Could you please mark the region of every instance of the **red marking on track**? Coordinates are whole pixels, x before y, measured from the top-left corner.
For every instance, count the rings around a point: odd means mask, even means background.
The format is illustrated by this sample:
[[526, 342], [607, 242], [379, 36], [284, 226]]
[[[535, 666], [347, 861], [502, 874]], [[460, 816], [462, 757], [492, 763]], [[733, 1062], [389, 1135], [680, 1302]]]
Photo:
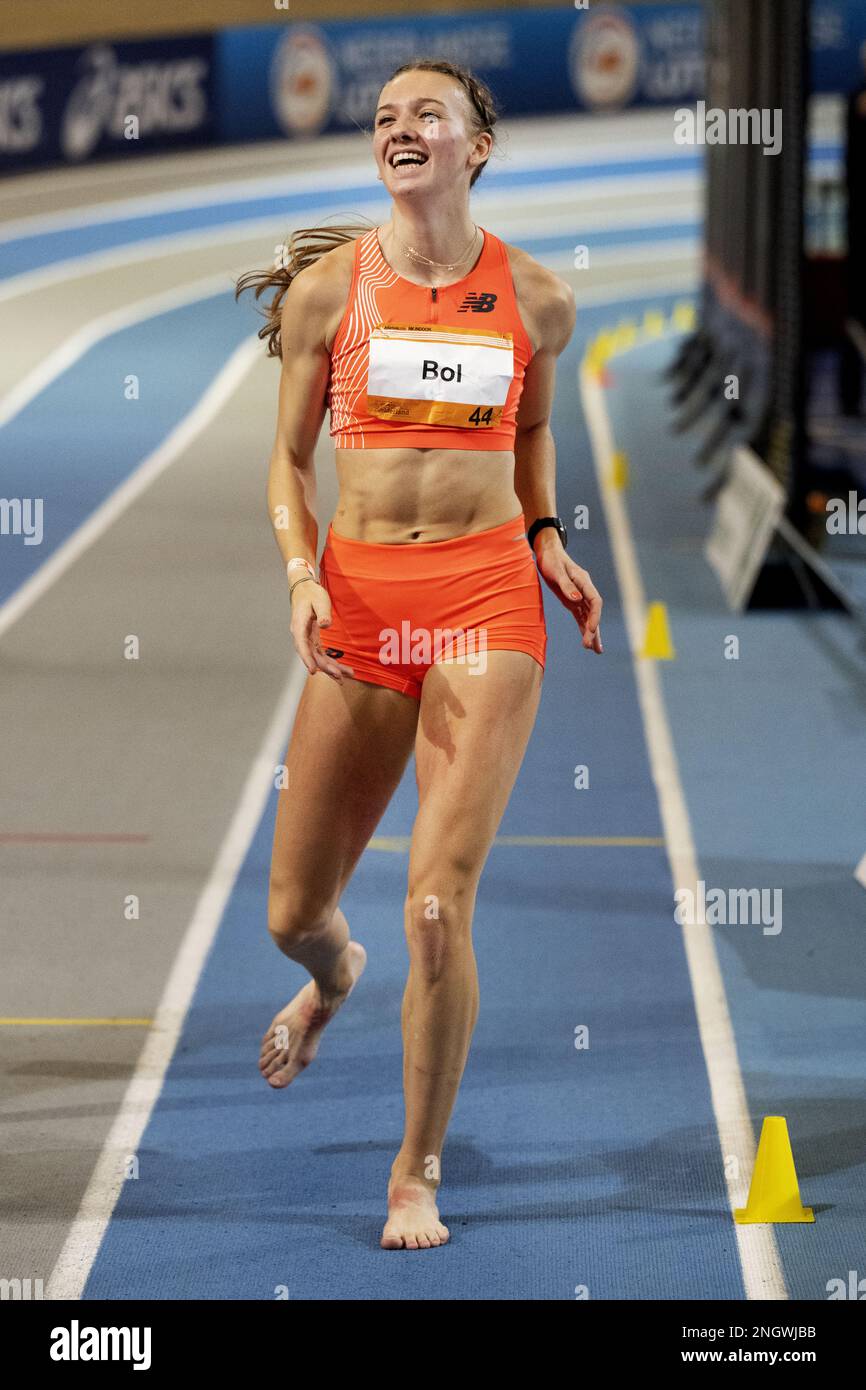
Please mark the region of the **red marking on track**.
[[144, 834], [116, 832], [112, 833], [86, 832], [41, 832], [37, 831], [7, 832], [0, 831], [0, 843], [40, 844], [49, 843], [80, 843], [84, 844], [141, 843], [150, 842], [151, 836]]

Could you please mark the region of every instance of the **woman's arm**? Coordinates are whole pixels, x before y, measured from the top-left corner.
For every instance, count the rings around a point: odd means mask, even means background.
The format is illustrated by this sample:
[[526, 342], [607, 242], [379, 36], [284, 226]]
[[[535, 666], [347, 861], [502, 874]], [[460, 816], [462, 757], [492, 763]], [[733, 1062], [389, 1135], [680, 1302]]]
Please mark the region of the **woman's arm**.
[[[537, 347], [527, 367], [517, 417], [515, 443], [515, 488], [528, 527], [539, 517], [557, 516], [555, 443], [549, 423], [555, 394], [556, 360], [571, 339], [576, 320], [575, 295], [568, 284], [536, 263], [532, 277], [521, 276], [521, 292], [531, 304]], [[555, 528], [540, 529], [533, 543], [539, 571], [555, 594], [575, 616], [582, 634], [584, 647], [600, 652], [602, 648], [598, 630], [602, 601], [588, 574], [569, 557]]]
[[282, 369], [280, 375], [276, 435], [270, 459], [267, 487], [269, 516], [284, 563], [296, 556], [307, 558], [315, 569], [318, 537], [314, 453], [325, 412], [330, 360], [325, 343], [328, 303], [318, 263], [297, 275], [286, 293], [281, 318]]
[[[531, 323], [536, 341], [536, 350], [526, 369], [516, 422], [515, 455], [515, 487], [528, 525], [541, 516], [556, 515], [555, 486], [555, 446], [549, 423], [554, 399], [557, 358], [570, 341], [576, 318], [574, 295], [569, 285], [536, 262], [529, 262], [529, 266], [521, 268], [520, 297], [531, 309]], [[539, 533], [536, 548], [551, 537], [559, 543], [558, 534], [550, 528]]]
[[[267, 486], [268, 512], [284, 566], [295, 557], [306, 559], [315, 573], [318, 538], [314, 453], [326, 409], [330, 364], [327, 336], [340, 309], [340, 280], [320, 260], [299, 273], [287, 289], [281, 316], [282, 365], [280, 378], [276, 435], [270, 458]], [[340, 665], [323, 654], [317, 639], [319, 627], [327, 627], [331, 619], [331, 602], [325, 588], [308, 578], [300, 584], [306, 572], [299, 567], [286, 575], [292, 586], [292, 633], [298, 653], [311, 674], [323, 670], [339, 681], [343, 675]]]

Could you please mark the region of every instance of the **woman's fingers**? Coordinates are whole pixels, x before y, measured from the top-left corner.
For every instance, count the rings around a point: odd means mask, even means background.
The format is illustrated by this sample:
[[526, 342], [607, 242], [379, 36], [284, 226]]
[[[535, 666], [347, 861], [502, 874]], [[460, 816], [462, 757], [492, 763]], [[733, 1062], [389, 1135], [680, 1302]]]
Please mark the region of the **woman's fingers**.
[[311, 637], [313, 619], [312, 608], [298, 605], [297, 609], [293, 610], [290, 628], [297, 652], [306, 668], [312, 675], [318, 668], [314, 658]]
[[317, 591], [298, 599], [292, 613], [291, 629], [296, 648], [307, 670], [312, 674], [323, 672], [340, 683], [346, 675], [353, 677], [353, 668], [330, 657], [320, 643], [320, 629], [330, 626], [332, 615], [329, 595], [321, 586], [313, 586]]
[[312, 675], [319, 669], [314, 656], [313, 628], [320, 610], [322, 623], [329, 624], [331, 619], [330, 602], [327, 592], [317, 584], [303, 581], [297, 587], [299, 592], [292, 600], [291, 621], [290, 628], [297, 651], [306, 668]]
[[312, 649], [316, 665], [316, 670], [321, 670], [336, 680], [341, 683], [344, 675], [352, 677], [354, 673], [352, 668], [328, 656], [321, 648], [314, 645]]
[[587, 572], [566, 557], [563, 566], [563, 573], [558, 580], [560, 588], [568, 604], [574, 612], [582, 634], [584, 647], [599, 653], [603, 651], [599, 629], [603, 600]]

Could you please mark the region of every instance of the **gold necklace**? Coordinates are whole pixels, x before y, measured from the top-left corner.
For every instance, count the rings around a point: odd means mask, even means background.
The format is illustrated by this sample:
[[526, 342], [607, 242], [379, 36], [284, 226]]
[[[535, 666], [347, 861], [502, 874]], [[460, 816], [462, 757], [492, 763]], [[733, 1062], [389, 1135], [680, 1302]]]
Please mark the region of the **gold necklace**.
[[478, 227], [475, 225], [472, 241], [459, 260], [454, 263], [438, 263], [424, 256], [413, 247], [401, 243], [401, 248], [411, 259], [430, 267], [451, 271], [459, 267], [471, 252], [477, 239]]

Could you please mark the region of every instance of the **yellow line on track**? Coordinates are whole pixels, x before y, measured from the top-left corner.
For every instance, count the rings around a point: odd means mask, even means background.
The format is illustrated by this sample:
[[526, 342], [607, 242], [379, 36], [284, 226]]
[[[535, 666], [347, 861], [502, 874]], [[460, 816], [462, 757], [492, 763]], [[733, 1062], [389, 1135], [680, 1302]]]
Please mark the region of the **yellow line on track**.
[[[665, 843], [663, 837], [636, 836], [566, 836], [554, 837], [532, 836], [501, 836], [496, 838], [494, 844], [505, 846], [614, 847], [662, 847]], [[104, 1026], [150, 1026], [154, 1020], [147, 1018], [26, 1018], [0, 1017], [0, 1026], [77, 1026], [81, 1027]], [[404, 852], [408, 850], [411, 842], [409, 836], [380, 836], [371, 838], [368, 848], [388, 852]]]
[[[531, 836], [500, 836], [494, 841], [495, 845], [510, 846], [619, 847], [663, 847], [665, 842], [663, 837], [634, 836], [563, 836], [559, 837]], [[410, 845], [410, 836], [380, 836], [371, 838], [368, 847], [379, 851], [398, 852], [407, 850]]]

